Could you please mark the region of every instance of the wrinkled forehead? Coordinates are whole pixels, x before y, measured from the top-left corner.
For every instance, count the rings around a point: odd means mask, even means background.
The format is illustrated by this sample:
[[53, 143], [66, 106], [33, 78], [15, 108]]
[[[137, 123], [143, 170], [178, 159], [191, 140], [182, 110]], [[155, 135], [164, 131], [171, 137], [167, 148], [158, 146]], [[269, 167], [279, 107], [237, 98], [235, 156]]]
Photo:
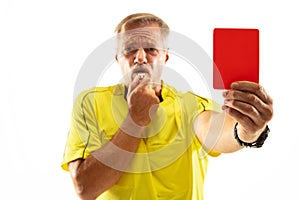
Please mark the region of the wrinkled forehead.
[[128, 45], [133, 45], [136, 47], [145, 47], [143, 48], [151, 47], [164, 48], [165, 46], [165, 39], [162, 34], [161, 29], [156, 27], [144, 27], [142, 28], [137, 28], [124, 31], [118, 34], [117, 37], [118, 49], [122, 49]]

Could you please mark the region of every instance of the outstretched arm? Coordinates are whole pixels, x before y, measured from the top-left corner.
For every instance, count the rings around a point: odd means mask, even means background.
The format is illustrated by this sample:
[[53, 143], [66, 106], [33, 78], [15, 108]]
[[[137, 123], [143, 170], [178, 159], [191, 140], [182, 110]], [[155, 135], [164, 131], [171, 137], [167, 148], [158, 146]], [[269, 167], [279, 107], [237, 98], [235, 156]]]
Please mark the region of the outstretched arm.
[[268, 122], [272, 119], [273, 113], [273, 100], [266, 92], [261, 85], [252, 82], [240, 81], [232, 84], [231, 89], [223, 93], [224, 98], [223, 113], [218, 113], [211, 111], [204, 111], [203, 113], [199, 114], [194, 123], [194, 128], [198, 138], [204, 147], [208, 150], [214, 150], [223, 153], [233, 152], [242, 148], [234, 137], [233, 131], [236, 124], [238, 122], [237, 129], [238, 137], [243, 141], [249, 143], [255, 142], [264, 130]]

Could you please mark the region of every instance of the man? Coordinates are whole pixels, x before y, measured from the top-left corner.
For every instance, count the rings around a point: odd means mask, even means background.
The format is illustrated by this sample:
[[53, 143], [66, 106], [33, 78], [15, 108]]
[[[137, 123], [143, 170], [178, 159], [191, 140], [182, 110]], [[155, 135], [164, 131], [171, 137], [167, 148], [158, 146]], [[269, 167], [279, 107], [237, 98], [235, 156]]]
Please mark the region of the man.
[[162, 69], [169, 57], [166, 40], [170, 29], [166, 23], [155, 15], [144, 13], [138, 13], [129, 16], [122, 20], [116, 29], [118, 43], [116, 59], [120, 65], [124, 78], [124, 84], [107, 87], [96, 87], [81, 93], [77, 98], [74, 104], [71, 127], [65, 151], [62, 167], [70, 172], [76, 191], [81, 199], [123, 199], [127, 200], [140, 199], [194, 199], [203, 199], [203, 183], [208, 160], [207, 155], [217, 156], [221, 153], [233, 152], [241, 149], [245, 146], [261, 146], [266, 138], [268, 131], [267, 123], [271, 120], [273, 113], [271, 98], [259, 84], [243, 81], [233, 83], [230, 90], [224, 91], [224, 104], [221, 109], [212, 100], [195, 95], [191, 92], [181, 93], [161, 80]]

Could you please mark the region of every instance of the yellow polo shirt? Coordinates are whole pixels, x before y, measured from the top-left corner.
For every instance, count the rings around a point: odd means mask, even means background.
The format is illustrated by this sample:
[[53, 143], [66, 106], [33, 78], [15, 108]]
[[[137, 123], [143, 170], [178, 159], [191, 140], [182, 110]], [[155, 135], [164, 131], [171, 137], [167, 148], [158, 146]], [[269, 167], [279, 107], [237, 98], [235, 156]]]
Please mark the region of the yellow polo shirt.
[[[156, 115], [144, 132], [149, 136], [142, 138], [134, 158], [118, 182], [111, 188], [96, 199], [111, 200], [203, 200], [203, 184], [208, 162], [208, 154], [202, 147], [193, 130], [193, 121], [197, 115], [205, 110], [211, 110], [220, 111], [220, 106], [209, 99], [200, 97], [190, 92], [182, 93], [164, 83], [162, 85], [162, 98]], [[96, 87], [83, 92], [79, 95], [74, 103], [71, 122], [71, 127], [68, 136], [63, 159], [62, 166], [63, 170], [68, 170], [68, 163], [76, 159], [81, 158], [86, 159], [91, 153], [102, 146], [111, 139], [116, 132], [127, 115], [128, 111], [127, 103], [124, 97], [125, 86], [122, 83], [117, 85], [108, 87]], [[219, 154], [215, 152], [208, 153], [214, 156]]]

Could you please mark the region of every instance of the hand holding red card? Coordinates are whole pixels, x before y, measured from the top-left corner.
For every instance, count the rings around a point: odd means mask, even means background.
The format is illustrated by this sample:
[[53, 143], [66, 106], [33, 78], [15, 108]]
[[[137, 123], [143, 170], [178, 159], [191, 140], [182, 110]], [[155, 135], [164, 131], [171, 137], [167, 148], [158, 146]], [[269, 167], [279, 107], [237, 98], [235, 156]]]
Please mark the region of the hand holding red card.
[[215, 28], [213, 38], [213, 58], [214, 62], [213, 71], [213, 87], [216, 89], [229, 89], [232, 82], [245, 80], [254, 82], [259, 83], [259, 29], [244, 29], [222, 28]]

